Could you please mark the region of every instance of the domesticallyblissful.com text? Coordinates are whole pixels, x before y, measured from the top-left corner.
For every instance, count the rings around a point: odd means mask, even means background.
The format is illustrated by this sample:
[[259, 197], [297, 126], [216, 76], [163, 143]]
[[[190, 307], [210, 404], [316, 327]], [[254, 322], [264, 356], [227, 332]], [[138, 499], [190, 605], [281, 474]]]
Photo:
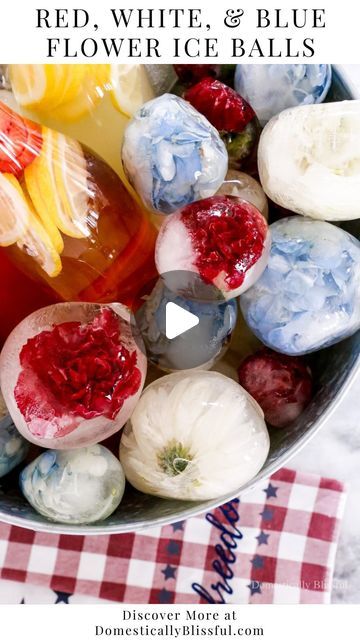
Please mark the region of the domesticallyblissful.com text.
[[244, 613], [232, 608], [228, 610], [218, 611], [200, 611], [195, 608], [172, 607], [168, 611], [156, 608], [152, 610], [130, 609], [120, 609], [119, 614], [119, 626], [108, 626], [104, 624], [95, 625], [93, 637], [97, 638], [116, 637], [126, 637], [139, 636], [144, 637], [159, 636], [168, 638], [236, 636], [241, 637], [264, 637], [264, 629], [261, 625], [257, 626], [247, 626], [242, 619]]

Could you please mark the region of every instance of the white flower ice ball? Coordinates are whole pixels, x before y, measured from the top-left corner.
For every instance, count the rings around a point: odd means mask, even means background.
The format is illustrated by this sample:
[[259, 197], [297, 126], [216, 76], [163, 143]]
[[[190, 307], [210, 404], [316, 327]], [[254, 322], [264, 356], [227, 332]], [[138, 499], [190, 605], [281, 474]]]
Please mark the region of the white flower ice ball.
[[259, 471], [265, 462], [269, 449], [269, 437], [261, 409], [252, 397], [236, 382], [217, 372], [195, 371], [173, 373], [157, 380], [145, 389], [124, 431], [120, 446], [120, 460], [128, 480], [136, 489], [155, 496], [195, 501], [211, 499], [237, 491]]

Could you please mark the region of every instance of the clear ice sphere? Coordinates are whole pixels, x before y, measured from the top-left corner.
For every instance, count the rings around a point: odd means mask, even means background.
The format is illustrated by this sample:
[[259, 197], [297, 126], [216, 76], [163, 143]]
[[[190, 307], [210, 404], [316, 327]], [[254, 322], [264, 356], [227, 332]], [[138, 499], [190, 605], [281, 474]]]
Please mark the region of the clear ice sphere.
[[231, 169], [227, 173], [224, 181], [217, 193], [217, 195], [228, 195], [248, 202], [253, 205], [262, 213], [266, 220], [268, 219], [268, 201], [260, 183], [253, 177], [243, 172]]

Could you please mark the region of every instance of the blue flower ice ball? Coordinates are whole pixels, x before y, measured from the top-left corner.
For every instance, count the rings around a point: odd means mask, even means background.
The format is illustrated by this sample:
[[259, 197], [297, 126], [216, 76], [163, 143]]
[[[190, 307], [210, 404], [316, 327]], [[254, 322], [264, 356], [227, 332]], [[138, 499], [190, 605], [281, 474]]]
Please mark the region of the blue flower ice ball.
[[330, 87], [332, 74], [331, 65], [325, 64], [267, 64], [255, 65], [239, 64], [236, 69], [235, 76], [235, 89], [241, 96], [251, 104], [262, 125], [263, 125], [275, 115], [287, 108], [302, 105], [319, 103], [324, 100]]
[[121, 501], [125, 487], [125, 477], [119, 460], [104, 446], [98, 444], [87, 447], [69, 450], [47, 450], [30, 463], [20, 474], [20, 487], [24, 496], [36, 511], [52, 521], [71, 524], [86, 524], [103, 520], [113, 513]]
[[25, 459], [29, 449], [29, 443], [21, 435], [17, 430], [10, 416], [8, 414], [0, 420], [0, 478], [4, 476], [12, 470]]
[[277, 351], [291, 355], [301, 355], [329, 346], [355, 333], [360, 327], [360, 242], [344, 230], [326, 222], [302, 218], [294, 216], [279, 221], [271, 225], [272, 243], [268, 265], [259, 280], [245, 293], [240, 297], [241, 308], [246, 322], [255, 334], [264, 344]]
[[[148, 298], [139, 310], [135, 314], [137, 326], [145, 343], [148, 357], [150, 361], [161, 369], [167, 371], [186, 370], [199, 367], [209, 368], [223, 353], [223, 349], [228, 343], [237, 320], [237, 308], [235, 300], [224, 302], [200, 302], [184, 298], [172, 292], [159, 280]], [[197, 317], [200, 321], [197, 325], [173, 338], [167, 338], [167, 314], [166, 309], [169, 302], [174, 304]]]
[[216, 193], [223, 182], [227, 171], [228, 163], [227, 151], [216, 129], [186, 101], [174, 95], [165, 94], [144, 104], [135, 115], [125, 130], [122, 152], [123, 165], [129, 180], [147, 207], [157, 212], [168, 214], [179, 208], [197, 200], [209, 197]]

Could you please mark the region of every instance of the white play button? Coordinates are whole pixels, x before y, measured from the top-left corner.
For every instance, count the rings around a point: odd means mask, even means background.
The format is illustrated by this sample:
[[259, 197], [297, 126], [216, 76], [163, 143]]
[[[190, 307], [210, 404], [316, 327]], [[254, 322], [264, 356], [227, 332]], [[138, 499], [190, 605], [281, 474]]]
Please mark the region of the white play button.
[[180, 335], [199, 324], [199, 317], [176, 304], [172, 302], [168, 302], [166, 305], [166, 325], [165, 323], [166, 336], [168, 339], [172, 339]]

